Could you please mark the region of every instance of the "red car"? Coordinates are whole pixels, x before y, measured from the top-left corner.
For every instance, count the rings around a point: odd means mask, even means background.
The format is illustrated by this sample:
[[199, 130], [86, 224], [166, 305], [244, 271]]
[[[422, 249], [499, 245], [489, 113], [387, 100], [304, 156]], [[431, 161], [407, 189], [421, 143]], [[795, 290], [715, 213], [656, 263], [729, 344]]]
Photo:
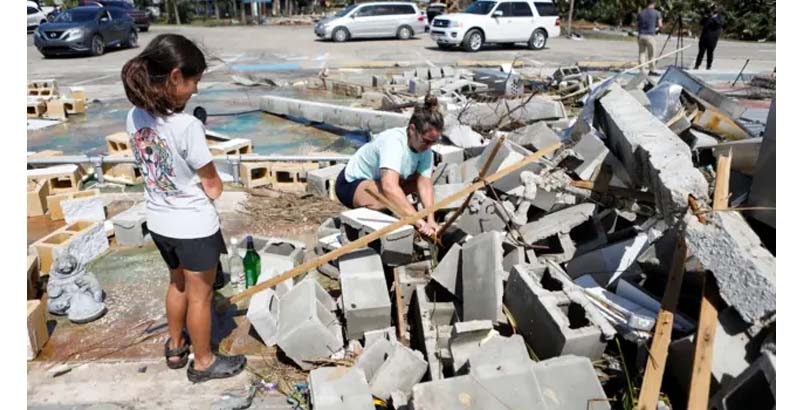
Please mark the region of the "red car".
[[126, 1], [91, 0], [82, 0], [80, 5], [83, 6], [92, 6], [91, 5], [120, 8], [126, 11], [134, 21], [134, 23], [141, 33], [149, 30], [150, 23], [150, 19], [145, 11], [136, 9], [134, 5]]

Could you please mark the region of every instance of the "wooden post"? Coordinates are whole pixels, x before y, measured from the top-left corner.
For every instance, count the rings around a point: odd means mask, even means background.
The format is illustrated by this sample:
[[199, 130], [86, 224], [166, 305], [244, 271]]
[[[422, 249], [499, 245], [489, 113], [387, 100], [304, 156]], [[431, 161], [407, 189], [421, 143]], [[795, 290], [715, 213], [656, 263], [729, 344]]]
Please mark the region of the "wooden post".
[[572, 24], [573, 14], [574, 4], [574, 0], [570, 0], [569, 14], [568, 17], [567, 33], [571, 38], [572, 34]]
[[[713, 349], [718, 317], [719, 290], [713, 277], [706, 273], [704, 279], [703, 296], [701, 302], [700, 312], [695, 341], [695, 349], [687, 409], [707, 409], [711, 380], [711, 370], [713, 362]], [[731, 148], [727, 148], [718, 157], [713, 205], [713, 210], [724, 210], [728, 208], [729, 181], [732, 158]]]
[[676, 309], [683, 277], [687, 250], [682, 231], [677, 242], [665, 292], [662, 298], [661, 307], [659, 311], [655, 330], [649, 352], [650, 354], [646, 367], [637, 405], [637, 410], [656, 410], [669, 346], [671, 339], [671, 334], [673, 326], [674, 313]]
[[403, 313], [403, 303], [401, 299], [399, 276], [398, 268], [394, 266], [393, 270], [394, 282], [395, 299], [397, 314], [397, 338], [403, 345], [408, 346], [408, 344], [404, 337], [405, 333], [405, 319]]
[[398, 221], [345, 245], [318, 258], [304, 263], [282, 274], [250, 288], [228, 299], [222, 299], [217, 307], [223, 307], [230, 303], [234, 303], [247, 298], [262, 290], [267, 289], [339, 257], [351, 251], [365, 246], [371, 242], [384, 236], [403, 226], [411, 224], [427, 216], [465, 196], [494, 182], [538, 160], [542, 157], [554, 152], [561, 147], [562, 143], [555, 143], [525, 158], [518, 162], [476, 182], [434, 204], [431, 208], [427, 208], [401, 219]]

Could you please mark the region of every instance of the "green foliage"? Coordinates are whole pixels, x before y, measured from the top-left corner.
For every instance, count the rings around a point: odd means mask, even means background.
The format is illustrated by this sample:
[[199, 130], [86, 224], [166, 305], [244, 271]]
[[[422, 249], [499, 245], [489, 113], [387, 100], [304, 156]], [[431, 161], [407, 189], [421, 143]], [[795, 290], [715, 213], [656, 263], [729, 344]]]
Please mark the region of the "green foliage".
[[[684, 25], [695, 35], [701, 32], [700, 19], [711, 12], [716, 3], [724, 7], [726, 20], [723, 37], [744, 40], [755, 40], [766, 39], [772, 41], [776, 40], [776, 0], [659, 0], [656, 7], [663, 12], [665, 28], [668, 32], [677, 21], [678, 16], [683, 16]], [[635, 16], [646, 4], [646, 0], [574, 0], [574, 19], [582, 19], [615, 26], [635, 26], [636, 20]], [[569, 0], [557, 0], [561, 14], [565, 19], [569, 11]]]

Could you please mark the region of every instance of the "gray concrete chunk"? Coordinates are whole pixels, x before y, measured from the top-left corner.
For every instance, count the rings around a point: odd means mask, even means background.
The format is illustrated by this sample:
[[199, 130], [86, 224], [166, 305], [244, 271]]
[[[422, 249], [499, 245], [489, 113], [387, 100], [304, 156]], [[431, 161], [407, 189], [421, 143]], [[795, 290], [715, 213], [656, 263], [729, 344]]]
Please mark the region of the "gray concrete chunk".
[[481, 320], [477, 321], [456, 322], [453, 327], [449, 343], [449, 347], [453, 361], [453, 366], [456, 373], [461, 373], [461, 369], [472, 354], [476, 352], [480, 347], [481, 342], [493, 333], [494, 329], [492, 322], [488, 320]]
[[370, 387], [371, 393], [375, 396], [385, 400], [389, 399], [393, 391], [400, 391], [406, 394], [410, 394], [414, 385], [418, 383], [424, 376], [428, 367], [420, 352], [409, 349], [399, 343], [395, 343], [391, 352], [375, 374], [370, 383]]
[[503, 273], [502, 258], [502, 250], [503, 234], [499, 232], [487, 232], [471, 238], [464, 246], [462, 251], [463, 313], [463, 320], [490, 320], [496, 323], [501, 315], [502, 300], [502, 277]]
[[146, 213], [145, 203], [142, 202], [112, 217], [111, 220], [114, 226], [115, 236], [118, 245], [125, 246], [143, 246], [146, 238], [150, 238], [146, 223], [147, 218]]
[[307, 174], [307, 191], [326, 198], [330, 197], [331, 188], [335, 185], [335, 181], [339, 173], [345, 168], [346, 164], [338, 164], [331, 166], [309, 171]]
[[536, 375], [548, 410], [563, 410], [584, 409], [603, 410], [611, 408], [590, 360], [584, 357], [567, 355], [534, 363], [532, 367]]
[[382, 264], [380, 257], [370, 248], [363, 248], [341, 256], [339, 260], [340, 280], [342, 295], [343, 308], [346, 320], [347, 339], [361, 339], [365, 331], [383, 329], [389, 326], [391, 321], [391, 303], [388, 292]]
[[456, 296], [461, 294], [460, 282], [461, 266], [461, 253], [462, 247], [458, 244], [454, 244], [448, 251], [440, 262], [436, 266], [431, 274], [431, 278], [448, 290], [452, 295]]
[[309, 372], [309, 387], [311, 395], [311, 402], [315, 410], [375, 410], [371, 395], [362, 370], [356, 368], [334, 367], [322, 367]]

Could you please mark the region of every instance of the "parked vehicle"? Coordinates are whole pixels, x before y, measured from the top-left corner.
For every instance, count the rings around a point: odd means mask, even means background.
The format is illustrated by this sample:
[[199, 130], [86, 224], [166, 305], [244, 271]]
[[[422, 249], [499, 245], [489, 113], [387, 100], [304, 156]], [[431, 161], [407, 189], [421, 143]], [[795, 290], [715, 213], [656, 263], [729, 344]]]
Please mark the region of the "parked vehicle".
[[115, 8], [87, 6], [89, 7], [78, 7], [67, 10], [58, 15], [53, 22], [41, 24], [35, 32], [34, 43], [37, 48], [44, 57], [72, 54], [90, 54], [95, 56], [103, 54], [106, 48], [114, 46], [127, 47], [138, 47], [138, 33], [133, 20], [124, 9]]
[[340, 11], [333, 16], [322, 19], [316, 25], [314, 29], [316, 35], [320, 38], [333, 40], [337, 42], [342, 42], [354, 38], [365, 38], [396, 37], [402, 40], [408, 39], [419, 33], [424, 33], [426, 24], [424, 16], [413, 2], [371, 2], [369, 3], [354, 4]]
[[125, 10], [131, 17], [134, 21], [138, 29], [143, 32], [148, 32], [151, 21], [151, 19], [146, 11], [137, 9], [134, 5], [126, 1], [112, 0], [82, 0], [81, 5], [91, 6], [89, 5], [119, 8]]
[[27, 1], [27, 31], [30, 32], [36, 29], [40, 25], [47, 22], [47, 18], [45, 14], [38, 5], [38, 4], [32, 1]]
[[445, 49], [460, 45], [466, 51], [474, 52], [480, 50], [485, 43], [495, 43], [510, 45], [521, 42], [526, 42], [529, 48], [536, 50], [544, 48], [548, 38], [560, 36], [561, 27], [556, 5], [549, 0], [501, 0], [497, 1], [479, 0], [465, 8], [464, 12], [437, 16], [431, 24], [431, 37], [439, 47]]
[[446, 9], [446, 5], [442, 3], [432, 3], [427, 6], [426, 11], [427, 18], [429, 23], [436, 17], [440, 15], [445, 13]]

